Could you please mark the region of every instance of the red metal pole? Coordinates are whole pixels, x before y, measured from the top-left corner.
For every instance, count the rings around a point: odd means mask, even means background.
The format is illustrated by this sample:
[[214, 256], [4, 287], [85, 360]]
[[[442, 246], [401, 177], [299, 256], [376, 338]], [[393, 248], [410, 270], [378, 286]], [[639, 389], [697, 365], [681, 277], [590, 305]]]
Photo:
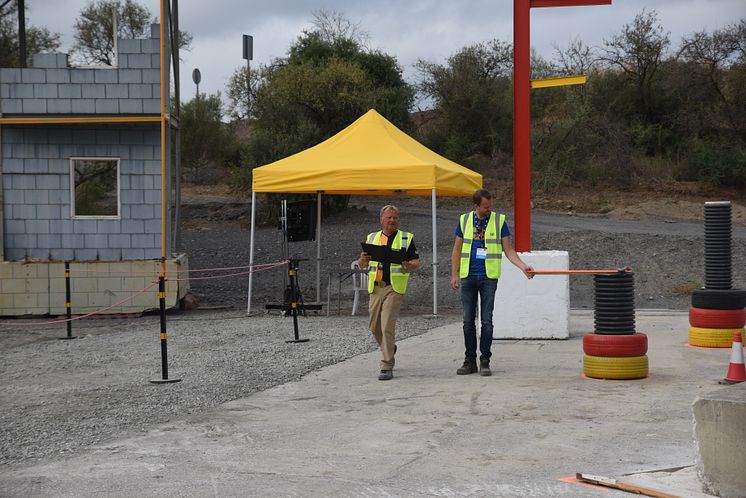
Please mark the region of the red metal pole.
[[513, 92], [514, 96], [513, 109], [514, 116], [513, 123], [514, 184], [515, 249], [519, 252], [527, 252], [531, 251], [530, 236], [530, 0], [514, 0], [514, 85]]

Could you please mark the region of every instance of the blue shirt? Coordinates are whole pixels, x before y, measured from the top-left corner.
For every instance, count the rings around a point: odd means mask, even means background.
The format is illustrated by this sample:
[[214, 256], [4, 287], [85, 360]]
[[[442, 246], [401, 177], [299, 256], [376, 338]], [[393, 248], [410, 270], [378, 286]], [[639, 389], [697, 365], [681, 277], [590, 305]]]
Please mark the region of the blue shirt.
[[[471, 248], [469, 275], [473, 275], [482, 276], [486, 275], [485, 260], [476, 258], [476, 254], [477, 248], [485, 247], [485, 234], [489, 218], [489, 216], [484, 219], [478, 219], [476, 212], [472, 212], [473, 216], [474, 235]], [[500, 235], [500, 240], [504, 237], [509, 237], [511, 233], [506, 220], [502, 227]], [[459, 221], [457, 224], [455, 235], [463, 239], [464, 237]], [[499, 214], [495, 212], [496, 219], [496, 223], [499, 223]]]

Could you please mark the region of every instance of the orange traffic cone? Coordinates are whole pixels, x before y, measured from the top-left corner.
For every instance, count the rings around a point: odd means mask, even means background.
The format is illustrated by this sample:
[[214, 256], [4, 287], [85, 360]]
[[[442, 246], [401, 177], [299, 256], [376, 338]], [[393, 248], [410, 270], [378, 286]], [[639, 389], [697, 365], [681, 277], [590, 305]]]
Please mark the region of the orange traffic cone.
[[727, 373], [725, 379], [719, 383], [723, 384], [733, 384], [746, 381], [746, 368], [744, 364], [743, 346], [740, 332], [736, 332], [733, 341], [730, 361]]

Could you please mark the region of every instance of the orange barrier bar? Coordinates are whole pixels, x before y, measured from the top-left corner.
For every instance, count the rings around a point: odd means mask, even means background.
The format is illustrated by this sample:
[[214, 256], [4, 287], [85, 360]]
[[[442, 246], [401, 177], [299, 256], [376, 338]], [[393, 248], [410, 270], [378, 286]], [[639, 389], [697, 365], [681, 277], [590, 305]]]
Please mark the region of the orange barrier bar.
[[602, 270], [604, 269], [594, 270], [593, 269], [587, 270], [531, 270], [528, 272], [537, 275], [560, 275], [583, 274], [611, 274], [631, 272], [633, 270], [627, 266], [626, 268], [614, 269], [610, 269]]

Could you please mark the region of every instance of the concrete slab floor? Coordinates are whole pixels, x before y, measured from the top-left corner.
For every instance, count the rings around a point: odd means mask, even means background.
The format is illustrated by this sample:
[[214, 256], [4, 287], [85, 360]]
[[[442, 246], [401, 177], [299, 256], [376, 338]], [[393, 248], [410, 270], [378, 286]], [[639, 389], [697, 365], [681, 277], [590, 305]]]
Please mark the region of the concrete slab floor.
[[[633, 381], [602, 381], [582, 378], [582, 335], [593, 328], [591, 311], [574, 311], [571, 315], [572, 338], [565, 341], [523, 340], [494, 342], [493, 377], [455, 376], [464, 350], [459, 322], [399, 342], [395, 378], [387, 383], [376, 380], [378, 354], [365, 354], [309, 374], [302, 379], [224, 405], [212, 411], [156, 427], [143, 436], [109, 442], [66, 460], [54, 460], [0, 470], [0, 496], [409, 496], [599, 497], [630, 496], [623, 492], [568, 484], [558, 479], [580, 472], [619, 478], [632, 473], [641, 484], [683, 496], [697, 496], [701, 491], [690, 466], [696, 461], [691, 404], [699, 394], [718, 388], [728, 366], [729, 350], [686, 347], [688, 319], [686, 312], [647, 312], [637, 310], [637, 331], [648, 333], [651, 378]], [[648, 472], [685, 467], [679, 472]]]

